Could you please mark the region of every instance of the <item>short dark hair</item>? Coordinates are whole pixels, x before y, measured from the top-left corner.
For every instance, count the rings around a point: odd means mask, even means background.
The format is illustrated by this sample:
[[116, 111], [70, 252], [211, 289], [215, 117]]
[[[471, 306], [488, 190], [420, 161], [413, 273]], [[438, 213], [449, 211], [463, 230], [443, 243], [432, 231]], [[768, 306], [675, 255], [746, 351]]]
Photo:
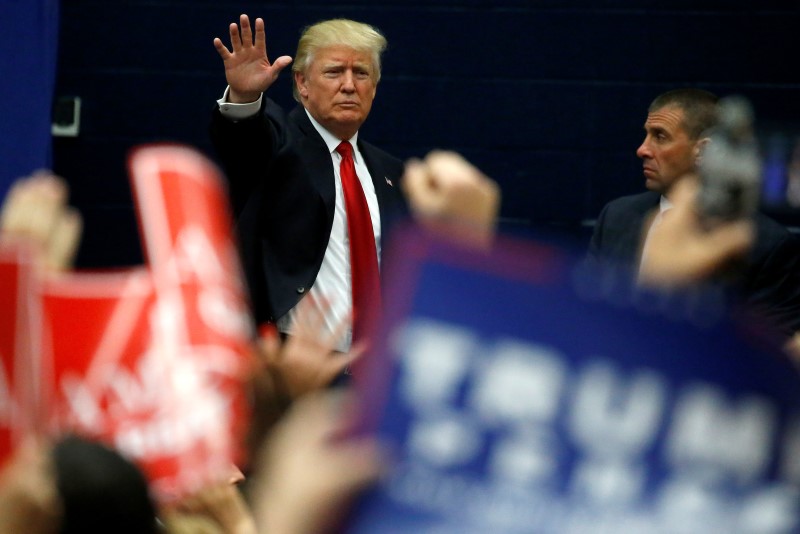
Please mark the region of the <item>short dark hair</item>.
[[653, 100], [648, 109], [649, 113], [668, 107], [677, 107], [684, 111], [684, 128], [691, 139], [697, 139], [707, 130], [714, 126], [717, 121], [716, 109], [718, 98], [715, 94], [705, 90], [694, 88], [679, 88], [662, 93]]
[[108, 532], [132, 534], [157, 534], [156, 509], [149, 493], [147, 481], [141, 471], [132, 463], [114, 450], [94, 441], [74, 436], [66, 436], [56, 443], [52, 452], [56, 475], [56, 483], [63, 506], [63, 514], [60, 534], [74, 534], [90, 532]]

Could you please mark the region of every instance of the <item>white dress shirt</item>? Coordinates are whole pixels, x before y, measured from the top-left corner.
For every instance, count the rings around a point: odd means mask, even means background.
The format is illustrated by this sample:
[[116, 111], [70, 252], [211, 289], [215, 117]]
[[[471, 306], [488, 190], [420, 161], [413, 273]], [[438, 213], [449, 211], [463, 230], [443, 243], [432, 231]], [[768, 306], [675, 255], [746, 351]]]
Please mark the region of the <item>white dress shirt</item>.
[[640, 267], [646, 255], [648, 254], [650, 245], [650, 234], [656, 226], [657, 227], [663, 219], [664, 214], [674, 206], [664, 195], [661, 195], [659, 203], [659, 211], [653, 219], [648, 229], [642, 248], [639, 263]]

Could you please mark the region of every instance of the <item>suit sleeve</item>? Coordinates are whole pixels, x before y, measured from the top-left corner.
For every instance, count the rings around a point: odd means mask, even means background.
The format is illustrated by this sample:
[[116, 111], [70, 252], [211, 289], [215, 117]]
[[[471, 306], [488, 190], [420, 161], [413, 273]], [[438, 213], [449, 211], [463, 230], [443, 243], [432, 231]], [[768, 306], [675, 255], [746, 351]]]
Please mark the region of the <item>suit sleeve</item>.
[[238, 216], [259, 185], [270, 178], [271, 162], [286, 138], [286, 129], [281, 126], [282, 109], [270, 100], [264, 97], [261, 112], [251, 118], [237, 121], [224, 118], [217, 107], [213, 110], [210, 128], [210, 137], [220, 163], [228, 180], [229, 194], [234, 213]]

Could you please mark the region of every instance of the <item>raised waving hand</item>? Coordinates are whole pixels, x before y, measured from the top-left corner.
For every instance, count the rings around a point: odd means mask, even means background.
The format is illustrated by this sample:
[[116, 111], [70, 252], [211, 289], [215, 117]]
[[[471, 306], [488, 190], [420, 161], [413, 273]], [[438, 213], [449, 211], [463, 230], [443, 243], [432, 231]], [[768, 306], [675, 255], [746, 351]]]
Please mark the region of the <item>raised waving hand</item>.
[[260, 17], [255, 20], [255, 40], [247, 14], [241, 14], [239, 24], [231, 23], [229, 27], [231, 50], [226, 47], [219, 38], [214, 38], [214, 45], [225, 65], [226, 79], [230, 88], [228, 98], [231, 103], [245, 103], [257, 100], [261, 94], [269, 88], [284, 68], [290, 64], [293, 59], [289, 56], [280, 56], [271, 64], [267, 55], [264, 22]]

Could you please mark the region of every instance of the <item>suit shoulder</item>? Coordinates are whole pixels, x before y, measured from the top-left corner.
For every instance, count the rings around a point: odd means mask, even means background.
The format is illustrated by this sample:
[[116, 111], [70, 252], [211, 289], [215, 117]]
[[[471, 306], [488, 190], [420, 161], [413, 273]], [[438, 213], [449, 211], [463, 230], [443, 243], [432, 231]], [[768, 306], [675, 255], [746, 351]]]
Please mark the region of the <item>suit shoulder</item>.
[[359, 139], [360, 150], [364, 151], [369, 152], [371, 157], [378, 157], [387, 162], [391, 162], [402, 165], [403, 163], [400, 159], [392, 155], [386, 151], [366, 141]]
[[405, 165], [403, 161], [380, 148], [368, 142], [359, 139], [359, 148], [366, 159], [378, 165], [388, 174], [392, 175], [393, 178], [399, 178], [403, 173]]
[[661, 195], [649, 191], [648, 192], [620, 197], [609, 202], [604, 206], [598, 218], [598, 225], [602, 226], [610, 224], [613, 226], [626, 226], [632, 223], [636, 224], [643, 219], [645, 215], [657, 206]]
[[639, 212], [649, 210], [653, 208], [657, 205], [660, 198], [660, 194], [650, 191], [642, 193], [624, 196], [615, 199], [607, 203], [603, 209], [604, 211], [617, 212], [635, 211]]

